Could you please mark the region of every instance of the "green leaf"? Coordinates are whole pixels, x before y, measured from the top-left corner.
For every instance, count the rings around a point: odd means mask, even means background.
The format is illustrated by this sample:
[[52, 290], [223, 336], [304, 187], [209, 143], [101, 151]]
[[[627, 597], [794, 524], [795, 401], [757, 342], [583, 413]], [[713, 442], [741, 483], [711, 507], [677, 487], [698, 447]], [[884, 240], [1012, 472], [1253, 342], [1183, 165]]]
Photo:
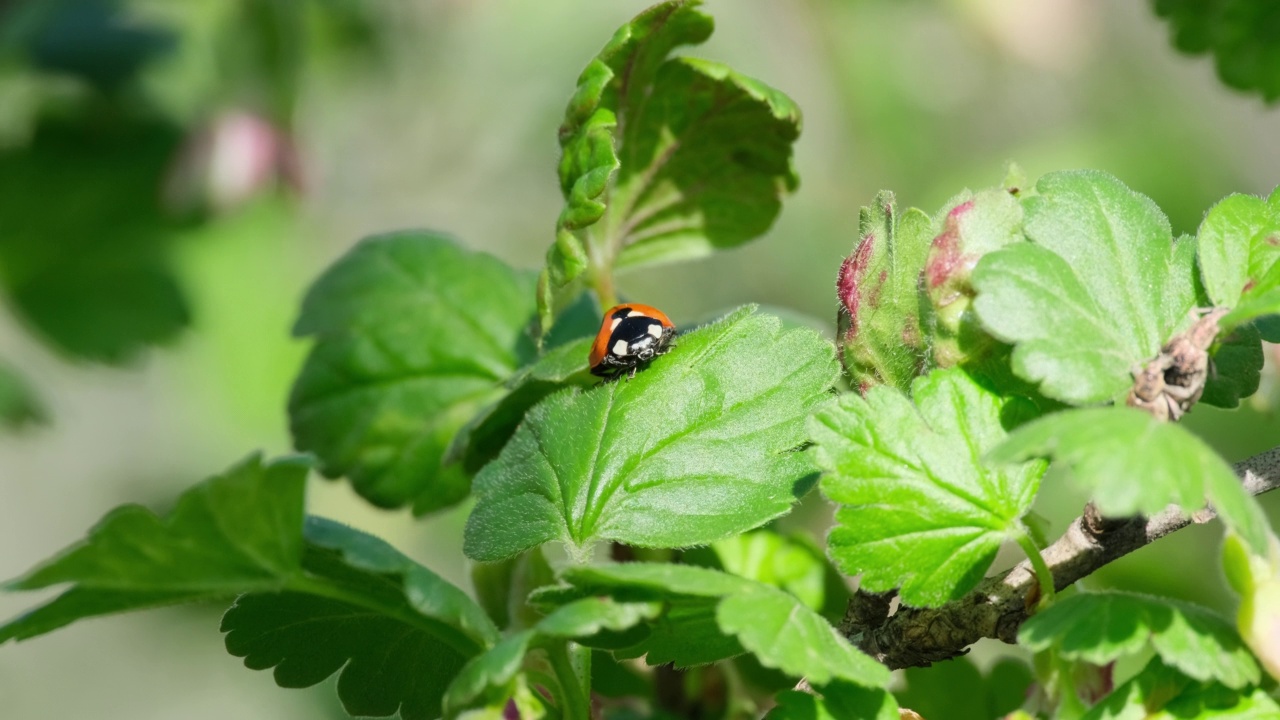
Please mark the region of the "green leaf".
[[599, 380], [589, 374], [587, 360], [594, 338], [581, 338], [552, 349], [519, 371], [507, 381], [504, 388], [507, 394], [500, 399], [479, 411], [455, 436], [444, 458], [445, 463], [461, 461], [467, 473], [474, 473], [497, 456], [529, 409], [553, 392], [569, 385], [584, 387], [595, 383]]
[[1208, 373], [1200, 402], [1216, 407], [1227, 408], [1238, 407], [1241, 399], [1251, 396], [1258, 390], [1265, 361], [1259, 330], [1251, 323], [1237, 326], [1224, 337], [1220, 337], [1212, 356], [1212, 371]]
[[892, 695], [885, 690], [860, 687], [854, 684], [835, 682], [820, 688], [820, 695], [793, 690], [782, 692], [776, 696], [777, 706], [766, 715], [766, 720], [848, 720], [852, 718], [871, 720], [900, 720], [899, 708]]
[[1022, 229], [1023, 213], [1021, 205], [1009, 191], [1002, 187], [977, 192], [965, 191], [950, 200], [935, 218], [933, 226], [942, 228], [931, 242], [927, 261], [920, 279], [921, 287], [928, 299], [928, 316], [924, 324], [931, 337], [932, 358], [941, 368], [976, 361], [992, 346], [992, 338], [981, 330], [972, 308], [975, 292], [971, 282], [973, 269], [981, 257], [1006, 245], [1023, 240]]
[[447, 718], [456, 718], [464, 711], [476, 708], [504, 704], [516, 690], [516, 679], [524, 665], [526, 655], [536, 632], [531, 629], [518, 632], [504, 639], [485, 653], [474, 658], [459, 672], [448, 687], [444, 697], [443, 716]]
[[500, 703], [511, 697], [516, 688], [516, 678], [524, 664], [525, 655], [548, 639], [571, 639], [588, 638], [599, 633], [623, 631], [657, 615], [661, 609], [654, 603], [618, 603], [606, 598], [584, 598], [560, 607], [530, 629], [519, 632], [505, 639], [483, 654], [471, 660], [452, 683], [445, 696], [445, 717], [452, 718], [469, 709]]
[[924, 667], [906, 668], [902, 674], [907, 686], [895, 692], [898, 704], [932, 720], [944, 720], [948, 718], [1004, 718], [1023, 704], [1034, 678], [1030, 668], [1021, 660], [1006, 658], [992, 665], [985, 676], [970, 659], [962, 657]]
[[0, 642], [27, 639], [93, 616], [187, 602], [229, 599], [244, 591], [281, 589], [298, 572], [302, 551], [303, 495], [308, 465], [296, 459], [265, 463], [255, 455], [181, 494], [173, 510], [164, 519], [137, 505], [125, 505], [111, 512], [92, 529], [87, 538], [5, 586], [9, 590], [33, 590], [71, 582], [72, 587], [50, 602], [0, 626]]
[[48, 421], [48, 412], [25, 378], [6, 363], [0, 362], [0, 425], [10, 429], [19, 429], [29, 425], [43, 424]]
[[1257, 684], [1261, 677], [1258, 665], [1229, 622], [1206, 608], [1163, 598], [1116, 592], [1080, 593], [1055, 603], [1026, 621], [1019, 630], [1018, 642], [1034, 652], [1053, 650], [1066, 660], [1080, 660], [1100, 665], [1140, 652], [1150, 646], [1165, 663], [1200, 681], [1216, 681], [1235, 689]]
[[10, 307], [52, 346], [73, 357], [109, 363], [125, 363], [150, 345], [172, 340], [189, 322], [189, 306], [172, 268], [171, 249], [182, 227], [162, 209], [159, 190], [180, 141], [179, 129], [164, 121], [123, 119], [98, 113], [70, 119], [41, 119], [28, 146], [0, 152], [0, 228], [0, 279]]
[[828, 543], [830, 556], [847, 575], [862, 574], [862, 587], [878, 592], [899, 587], [902, 601], [911, 606], [937, 606], [960, 597], [976, 585], [990, 565], [1002, 543], [1023, 533], [1020, 518], [1029, 509], [1045, 467], [1039, 462], [1008, 468], [984, 462], [982, 455], [1005, 438], [1000, 416], [1013, 406], [977, 383], [961, 370], [952, 368], [918, 379], [913, 386], [914, 402], [888, 386], [873, 388], [865, 398], [843, 394], [838, 403], [818, 411], [810, 423], [810, 434], [817, 447], [817, 462], [823, 470], [822, 492], [840, 506]]
[[460, 466], [441, 463], [457, 431], [481, 408], [505, 396], [503, 385], [532, 354], [532, 344], [524, 330], [534, 311], [532, 278], [485, 254], [465, 251], [445, 237], [427, 232], [412, 231], [371, 237], [359, 244], [321, 276], [308, 293], [294, 332], [316, 341], [295, 384], [289, 402], [290, 423], [297, 448], [318, 454], [327, 477], [347, 476], [361, 495], [379, 507], [411, 505], [420, 514], [458, 502], [468, 492], [468, 479]]
[[610, 274], [615, 266], [639, 266], [704, 255], [716, 249], [738, 246], [765, 232], [779, 213], [782, 195], [795, 189], [798, 180], [791, 166], [792, 145], [799, 134], [800, 112], [791, 100], [777, 90], [715, 62], [667, 57], [676, 47], [702, 43], [712, 34], [712, 18], [696, 9], [698, 1], [672, 0], [649, 8], [621, 28], [582, 73], [560, 129], [561, 156], [559, 175], [566, 204], [558, 219], [556, 240], [549, 252], [539, 294], [545, 330], [565, 288], [588, 268], [588, 257], [596, 274]]
[[809, 329], [781, 330], [777, 319], [743, 310], [680, 337], [676, 348], [629, 381], [607, 383], [587, 391], [568, 390], [553, 395], [531, 410], [498, 459], [486, 466], [474, 481], [477, 503], [466, 525], [464, 550], [473, 559], [492, 562], [555, 539], [580, 554], [597, 541], [611, 540], [642, 547], [679, 547], [702, 544], [755, 527], [786, 512], [809, 487], [812, 468], [807, 456], [794, 450], [805, 441], [804, 418], [825, 397], [837, 374], [830, 346]]
[[1261, 689], [1234, 690], [1217, 683], [1196, 682], [1165, 664], [1157, 656], [1137, 675], [1116, 689], [1084, 715], [1083, 720], [1177, 720], [1187, 718], [1211, 720], [1269, 720], [1280, 715], [1280, 706]]
[[705, 568], [666, 564], [630, 563], [617, 565], [573, 567], [565, 572], [563, 579], [581, 593], [631, 602], [661, 602], [665, 612], [652, 620], [653, 633], [636, 646], [625, 651], [624, 656], [645, 656], [650, 665], [671, 662], [680, 667], [717, 661], [745, 651], [753, 653], [764, 667], [776, 668], [794, 677], [805, 677], [817, 686], [839, 679], [867, 687], [882, 687], [888, 681], [888, 670], [850, 645], [832, 626], [790, 594], [772, 587]]
[[802, 677], [818, 687], [837, 679], [864, 685], [875, 683], [872, 678], [887, 677], [886, 669], [870, 657], [856, 649], [823, 618], [805, 607], [796, 597], [767, 585], [755, 584], [750, 589], [726, 597], [717, 607], [716, 618], [721, 629], [737, 638], [745, 650], [755, 655], [762, 665], [780, 670], [794, 677]]
[[307, 579], [293, 582], [285, 592], [248, 594], [240, 597], [222, 618], [227, 650], [253, 669], [275, 668], [274, 679], [282, 687], [310, 687], [341, 671], [336, 687], [344, 708], [353, 716], [390, 716], [398, 711], [404, 720], [425, 720], [439, 716], [445, 690], [467, 661], [497, 642], [497, 631], [481, 609], [465, 593], [376, 538], [328, 520], [308, 518], [306, 529], [309, 546], [305, 561]]
[[1267, 552], [1268, 523], [1254, 499], [1244, 489], [1228, 464], [1200, 439], [1179, 425], [1162, 422], [1141, 410], [1117, 407], [1058, 412], [1022, 426], [988, 456], [992, 462], [1012, 462], [1034, 457], [1049, 457], [1070, 469], [1069, 478], [1089, 494], [1103, 514], [1114, 517], [1158, 513], [1171, 503], [1193, 511], [1209, 501], [1225, 524], [1240, 533], [1259, 555]]
[[1234, 307], [1248, 291], [1259, 283], [1280, 256], [1280, 218], [1267, 201], [1255, 196], [1235, 194], [1225, 198], [1208, 211], [1197, 233], [1198, 262], [1205, 289], [1214, 306]]
[[881, 191], [871, 205], [860, 210], [859, 237], [851, 255], [842, 263], [837, 280], [837, 294], [839, 302], [837, 341], [843, 365], [855, 387], [861, 392], [875, 385], [886, 384], [905, 391], [915, 377], [927, 371], [931, 363], [921, 325], [919, 284], [934, 233], [933, 223], [922, 211], [912, 208], [900, 214], [893, 193]]
[[843, 615], [849, 595], [843, 579], [828, 562], [820, 547], [806, 536], [783, 536], [769, 528], [721, 539], [705, 549], [690, 549], [683, 552], [682, 563], [708, 566], [787, 591], [810, 608], [836, 621]]
[[1277, 61], [1280, 57], [1280, 48], [1274, 30], [1280, 19], [1280, 14], [1275, 5], [1264, 0], [1217, 0], [1211, 3], [1200, 0], [1155, 0], [1155, 13], [1170, 22], [1173, 43], [1180, 51], [1190, 54], [1210, 53], [1214, 56], [1217, 73], [1221, 81], [1230, 87], [1258, 93], [1269, 102], [1280, 97], [1280, 72]]
[[1102, 403], [1119, 398], [1132, 384], [1131, 370], [1153, 357], [1174, 333], [1189, 322], [1195, 299], [1192, 265], [1196, 246], [1187, 240], [1173, 241], [1168, 221], [1151, 200], [1129, 189], [1114, 177], [1097, 171], [1066, 171], [1043, 176], [1035, 187], [1036, 192], [1023, 200], [1026, 236], [1032, 243], [1015, 243], [984, 257], [975, 268], [972, 281], [978, 292], [974, 307], [983, 325], [1000, 340], [1014, 344], [1013, 369], [1020, 377], [1037, 384], [1047, 397], [1078, 405]]

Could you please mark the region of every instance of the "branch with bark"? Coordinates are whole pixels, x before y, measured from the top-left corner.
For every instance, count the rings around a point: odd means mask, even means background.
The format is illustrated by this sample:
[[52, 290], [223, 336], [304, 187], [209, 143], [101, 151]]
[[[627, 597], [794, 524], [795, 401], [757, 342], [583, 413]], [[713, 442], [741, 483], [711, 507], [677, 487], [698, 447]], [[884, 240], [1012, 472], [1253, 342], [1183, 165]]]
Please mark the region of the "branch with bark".
[[[969, 646], [983, 638], [993, 638], [1014, 644], [1018, 629], [1034, 608], [1039, 586], [1029, 560], [1025, 560], [1003, 574], [987, 578], [975, 590], [962, 599], [939, 608], [902, 608], [891, 614], [893, 593], [856, 593], [850, 602], [840, 629], [851, 642], [892, 669], [923, 666], [965, 654]], [[1115, 560], [1183, 527], [1207, 522], [1216, 516], [1210, 508], [1189, 515], [1175, 505], [1156, 515], [1119, 520], [1099, 518], [1089, 507], [1083, 515], [1072, 522], [1065, 533], [1041, 553], [1053, 576], [1055, 588], [1061, 590]], [[1234, 469], [1250, 494], [1258, 495], [1280, 487], [1280, 446], [1235, 464]]]

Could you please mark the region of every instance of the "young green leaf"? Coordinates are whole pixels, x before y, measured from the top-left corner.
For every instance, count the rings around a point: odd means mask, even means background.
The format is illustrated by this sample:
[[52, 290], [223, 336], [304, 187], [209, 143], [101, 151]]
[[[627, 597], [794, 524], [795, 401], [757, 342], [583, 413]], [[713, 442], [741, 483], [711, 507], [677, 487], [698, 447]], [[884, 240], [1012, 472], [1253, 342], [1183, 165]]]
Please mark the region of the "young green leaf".
[[1115, 517], [1157, 513], [1172, 503], [1192, 511], [1209, 501], [1225, 524], [1240, 533], [1259, 554], [1267, 553], [1267, 522], [1255, 500], [1245, 491], [1228, 464], [1200, 439], [1179, 425], [1162, 422], [1140, 410], [1116, 407], [1065, 411], [1049, 415], [1019, 428], [988, 457], [992, 462], [1012, 462], [1034, 457], [1048, 457], [1070, 468], [1069, 478], [1088, 492], [1103, 514]]
[[1259, 688], [1235, 690], [1214, 682], [1207, 683], [1194, 681], [1155, 657], [1134, 677], [1116, 689], [1084, 715], [1082, 720], [1175, 720], [1185, 718], [1209, 720], [1269, 720], [1280, 716], [1280, 706]]
[[1258, 665], [1229, 622], [1205, 608], [1162, 598], [1118, 592], [1080, 593], [1059, 601], [1027, 620], [1018, 631], [1019, 644], [1035, 652], [1053, 650], [1066, 660], [1080, 660], [1100, 665], [1140, 652], [1150, 645], [1163, 662], [1200, 681], [1216, 681], [1235, 689], [1257, 684], [1261, 678]]
[[927, 370], [930, 364], [921, 324], [919, 284], [934, 233], [933, 224], [922, 211], [912, 208], [900, 214], [893, 193], [881, 191], [870, 206], [861, 208], [858, 241], [849, 257], [842, 263], [837, 280], [837, 293], [839, 301], [837, 339], [841, 360], [855, 387], [861, 392], [884, 383], [905, 391], [913, 379]]
[[6, 590], [33, 590], [71, 582], [72, 587], [50, 602], [0, 626], [0, 642], [37, 636], [87, 617], [187, 602], [229, 599], [244, 591], [277, 591], [298, 573], [302, 552], [303, 495], [308, 465], [297, 459], [265, 463], [255, 455], [183, 493], [168, 516], [161, 518], [141, 506], [125, 505], [111, 512], [92, 529], [86, 539], [5, 586]]
[[559, 132], [563, 154], [558, 171], [566, 202], [539, 286], [540, 313], [545, 331], [568, 285], [590, 267], [592, 275], [610, 276], [615, 266], [637, 266], [699, 256], [717, 249], [737, 246], [765, 232], [779, 213], [782, 195], [795, 189], [797, 180], [791, 165], [792, 144], [799, 135], [800, 111], [784, 94], [715, 62], [667, 56], [678, 46], [703, 43], [712, 33], [713, 19], [697, 10], [698, 0], [671, 0], [649, 8], [621, 28], [582, 73]]
[[652, 620], [653, 633], [636, 646], [621, 653], [628, 656], [645, 655], [649, 664], [673, 663], [684, 666], [721, 660], [743, 651], [752, 652], [763, 666], [780, 670], [793, 677], [807, 677], [815, 686], [842, 679], [865, 687], [882, 687], [888, 681], [888, 670], [850, 645], [832, 626], [790, 594], [763, 584], [704, 568], [668, 564], [628, 563], [618, 565], [573, 567], [565, 572], [563, 579], [583, 594], [612, 596], [615, 600], [662, 602], [664, 614]]
[[306, 298], [294, 333], [317, 340], [290, 394], [289, 414], [296, 447], [319, 455], [322, 471], [330, 477], [347, 476], [360, 494], [379, 507], [412, 505], [419, 514], [451, 504], [466, 496], [469, 481], [459, 465], [443, 466], [442, 459], [457, 430], [481, 408], [505, 395], [502, 385], [532, 354], [532, 344], [524, 330], [533, 313], [532, 278], [485, 254], [465, 251], [443, 236], [425, 232], [403, 232], [367, 238], [317, 279]]
[[558, 608], [530, 629], [519, 632], [501, 641], [487, 652], [472, 659], [456, 677], [445, 695], [444, 714], [447, 719], [457, 717], [466, 710], [503, 703], [512, 696], [517, 687], [516, 680], [529, 651], [548, 640], [587, 638], [602, 632], [620, 632], [658, 615], [660, 608], [656, 603], [618, 603], [606, 598], [584, 598]]
[[975, 192], [967, 190], [950, 200], [932, 224], [942, 229], [932, 240], [921, 280], [921, 287], [928, 299], [925, 329], [932, 337], [931, 348], [933, 361], [942, 367], [949, 367], [977, 359], [992, 344], [991, 337], [982, 331], [972, 310], [972, 302], [975, 292], [971, 282], [972, 272], [981, 257], [1006, 245], [1023, 240], [1022, 231], [1023, 210], [1015, 197], [1005, 187]]
[[305, 527], [309, 547], [305, 559], [306, 579], [292, 581], [285, 592], [253, 593], [241, 596], [222, 618], [227, 650], [253, 669], [275, 668], [274, 677], [280, 687], [310, 687], [341, 671], [336, 689], [345, 709], [353, 716], [390, 716], [398, 711], [404, 720], [428, 720], [439, 716], [444, 691], [466, 662], [497, 642], [497, 631], [482, 610], [465, 593], [376, 538], [328, 520], [309, 518]]
[[18, 429], [28, 425], [45, 423], [48, 419], [48, 414], [44, 406], [26, 379], [6, 363], [0, 362], [0, 426], [11, 429]]
[[1205, 290], [1213, 306], [1234, 307], [1267, 273], [1280, 255], [1280, 214], [1264, 200], [1255, 196], [1234, 194], [1222, 200], [1207, 212], [1197, 234], [1198, 262]]
[[1066, 171], [1044, 176], [1036, 185], [1036, 193], [1023, 199], [1025, 234], [1032, 243], [1015, 243], [984, 257], [974, 270], [973, 283], [978, 292], [974, 307], [983, 325], [997, 338], [1015, 345], [1012, 361], [1015, 373], [1038, 386], [1047, 397], [1080, 406], [1115, 400], [1132, 385], [1131, 370], [1155, 356], [1173, 333], [1188, 323], [1195, 298], [1193, 279], [1194, 243], [1186, 240], [1173, 241], [1168, 221], [1151, 200], [1127, 188], [1115, 177], [1096, 171]]
[[834, 682], [821, 688], [817, 694], [791, 690], [780, 693], [776, 696], [777, 706], [765, 716], [765, 720], [847, 720], [854, 718], [869, 720], [900, 720], [899, 707], [890, 693], [881, 689], [867, 688], [848, 683]]
[[676, 348], [631, 379], [605, 384], [587, 391], [568, 390], [552, 396], [531, 410], [498, 459], [486, 466], [474, 481], [477, 503], [466, 525], [464, 550], [473, 559], [492, 562], [555, 539], [580, 553], [597, 541], [612, 540], [643, 547], [678, 547], [703, 544], [759, 525], [782, 514], [808, 489], [812, 468], [807, 457], [794, 449], [805, 441], [804, 418], [827, 394], [837, 375], [830, 345], [809, 330], [780, 331], [778, 319], [744, 310], [680, 337]]
[[1188, 54], [1212, 53], [1220, 80], [1228, 86], [1257, 93], [1270, 102], [1280, 97], [1280, 72], [1275, 61], [1277, 52], [1274, 28], [1274, 8], [1270, 3], [1253, 0], [1221, 0], [1213, 3], [1200, 0], [1157, 0], [1154, 4], [1155, 13], [1170, 23], [1173, 43], [1178, 50]]
[[823, 494], [840, 505], [828, 543], [831, 557], [847, 575], [862, 574], [862, 587], [876, 592], [900, 587], [901, 601], [913, 606], [937, 606], [962, 596], [982, 578], [1003, 542], [1024, 533], [1019, 519], [1029, 509], [1044, 470], [1043, 462], [1006, 468], [983, 461], [983, 454], [1005, 438], [1000, 415], [1010, 405], [956, 368], [920, 377], [913, 385], [914, 402], [888, 386], [873, 388], [865, 398], [850, 394], [816, 413], [810, 423], [810, 434], [817, 447], [817, 461], [824, 473], [821, 483]]

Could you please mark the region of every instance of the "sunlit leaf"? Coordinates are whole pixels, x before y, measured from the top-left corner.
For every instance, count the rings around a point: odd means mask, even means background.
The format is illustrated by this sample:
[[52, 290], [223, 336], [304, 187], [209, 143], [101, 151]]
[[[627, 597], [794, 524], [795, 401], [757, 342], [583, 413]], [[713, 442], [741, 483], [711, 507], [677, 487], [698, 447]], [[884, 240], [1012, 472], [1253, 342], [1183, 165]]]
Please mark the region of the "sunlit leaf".
[[913, 401], [890, 387], [874, 387], [865, 398], [850, 394], [816, 413], [809, 426], [823, 472], [822, 493], [840, 505], [828, 542], [831, 558], [849, 575], [861, 574], [862, 587], [878, 592], [899, 587], [902, 601], [912, 606], [936, 606], [964, 595], [982, 578], [1003, 542], [1021, 533], [1020, 517], [1029, 509], [1045, 467], [1041, 462], [1006, 468], [983, 461], [983, 454], [1005, 438], [1000, 418], [1008, 403], [973, 380], [960, 369], [935, 372], [914, 382]]
[[999, 339], [1014, 344], [1013, 369], [1020, 377], [1038, 384], [1045, 396], [1076, 405], [1098, 404], [1118, 398], [1132, 385], [1131, 370], [1152, 358], [1175, 332], [1190, 322], [1189, 312], [1195, 304], [1193, 266], [1195, 243], [1185, 240], [1173, 241], [1168, 220], [1149, 198], [1132, 191], [1112, 176], [1096, 171], [1066, 171], [1043, 176], [1023, 202], [1027, 243], [1015, 243], [982, 258], [973, 273], [973, 283], [978, 292], [974, 307], [984, 327]]
[[620, 28], [582, 73], [560, 129], [561, 157], [559, 174], [565, 201], [540, 285], [540, 312], [545, 330], [570, 283], [587, 271], [589, 256], [595, 273], [611, 273], [615, 266], [636, 266], [700, 256], [719, 248], [737, 246], [765, 232], [779, 213], [781, 197], [798, 183], [791, 165], [791, 146], [799, 134], [800, 112], [784, 94], [719, 63], [669, 56], [676, 47], [703, 43], [713, 31], [712, 18], [696, 9], [698, 0], [672, 0], [651, 7]]
[[812, 467], [806, 455], [795, 451], [805, 440], [804, 418], [826, 395], [837, 374], [830, 346], [810, 330], [782, 331], [776, 318], [754, 314], [748, 309], [679, 337], [678, 346], [631, 379], [608, 383], [587, 391], [562, 391], [539, 404], [528, 415], [498, 459], [486, 466], [475, 480], [476, 505], [466, 526], [465, 551], [471, 558], [492, 562], [554, 539], [581, 553], [594, 542], [612, 540], [643, 547], [678, 547], [702, 544], [757, 526], [786, 512], [811, 483]]
[[1064, 411], [1050, 415], [1019, 428], [989, 456], [994, 461], [1016, 461], [1034, 457], [1049, 457], [1069, 469], [1068, 478], [1088, 492], [1102, 513], [1115, 517], [1158, 513], [1171, 503], [1192, 511], [1210, 502], [1226, 525], [1238, 531], [1260, 555], [1267, 551], [1267, 521], [1253, 497], [1245, 491], [1229, 465], [1199, 438], [1178, 425], [1162, 422], [1140, 410], [1120, 407]]
[[837, 280], [837, 294], [839, 302], [837, 340], [843, 365], [855, 387], [862, 392], [875, 385], [886, 384], [905, 391], [913, 379], [930, 367], [921, 316], [919, 284], [934, 233], [929, 217], [917, 209], [900, 210], [892, 193], [880, 192], [870, 206], [860, 210], [859, 236], [851, 255], [842, 263]]

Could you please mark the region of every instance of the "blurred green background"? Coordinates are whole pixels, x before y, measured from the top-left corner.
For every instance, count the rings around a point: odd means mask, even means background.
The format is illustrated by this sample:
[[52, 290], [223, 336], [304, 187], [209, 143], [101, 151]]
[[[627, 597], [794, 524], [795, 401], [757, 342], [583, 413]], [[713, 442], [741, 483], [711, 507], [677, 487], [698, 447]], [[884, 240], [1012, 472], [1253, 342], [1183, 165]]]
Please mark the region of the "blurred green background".
[[[0, 404], [13, 386], [34, 392], [46, 421], [0, 432], [0, 576], [11, 577], [79, 537], [111, 507], [129, 501], [164, 509], [181, 489], [254, 450], [290, 451], [283, 401], [306, 347], [288, 336], [302, 291], [319, 270], [364, 234], [408, 227], [439, 228], [522, 267], [536, 268], [549, 242], [559, 206], [555, 132], [580, 68], [645, 2], [545, 0], [0, 0]], [[748, 301], [834, 320], [834, 273], [855, 239], [859, 206], [884, 187], [931, 213], [960, 188], [995, 184], [1012, 158], [1033, 177], [1051, 170], [1091, 166], [1111, 172], [1164, 207], [1177, 232], [1194, 232], [1204, 210], [1229, 192], [1267, 193], [1280, 181], [1280, 115], [1256, 99], [1221, 86], [1208, 59], [1178, 56], [1148, 4], [982, 0], [723, 0], [707, 4], [719, 30], [696, 54], [722, 60], [791, 94], [806, 115], [795, 157], [803, 184], [770, 234], [743, 249], [691, 264], [645, 270], [622, 278], [623, 295], [664, 308], [680, 324]], [[32, 718], [298, 719], [342, 716], [331, 688], [284, 692], [222, 651], [215, 608], [96, 620], [23, 644], [0, 647], [0, 716]], [[1112, 566], [1089, 582], [1164, 592], [1229, 609], [1232, 602], [1215, 567], [1219, 529], [1193, 528]], [[459, 544], [466, 507], [424, 521], [371, 509], [340, 484], [315, 482], [311, 509], [382, 535], [431, 568], [466, 585]], [[1187, 422], [1235, 461], [1280, 441], [1280, 423], [1266, 400], [1280, 394], [1272, 374], [1254, 404], [1239, 411], [1196, 410]], [[1038, 506], [1059, 532], [1084, 502], [1049, 480]], [[1, 596], [0, 613], [9, 616], [36, 602], [35, 596]]]

